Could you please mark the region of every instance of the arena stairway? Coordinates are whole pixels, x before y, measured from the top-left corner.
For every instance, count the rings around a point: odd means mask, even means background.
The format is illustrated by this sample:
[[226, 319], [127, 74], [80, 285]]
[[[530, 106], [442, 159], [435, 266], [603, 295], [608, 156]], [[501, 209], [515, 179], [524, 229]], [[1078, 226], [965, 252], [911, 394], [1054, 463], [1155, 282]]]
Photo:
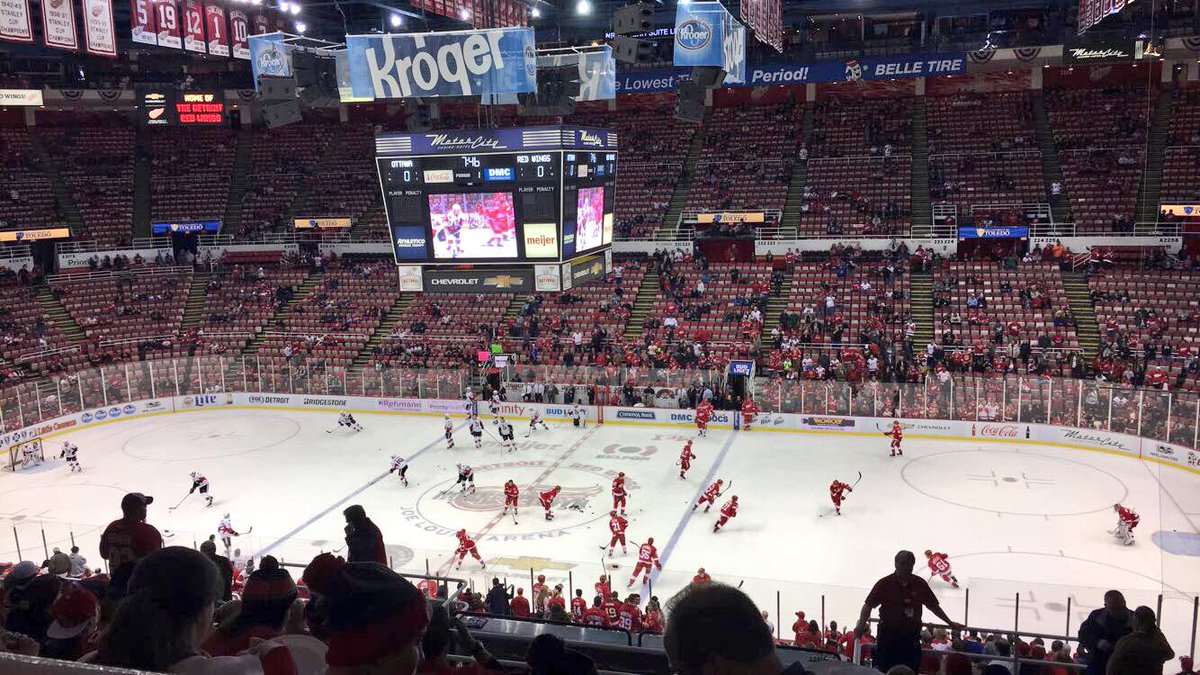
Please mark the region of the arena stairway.
[[72, 193], [62, 176], [58, 166], [47, 151], [43, 144], [43, 140], [38, 134], [30, 134], [31, 147], [38, 161], [38, 165], [47, 174], [56, 203], [58, 212], [72, 232], [72, 236], [79, 239], [86, 239], [86, 225]]
[[771, 338], [771, 331], [779, 325], [780, 314], [787, 309], [790, 299], [792, 284], [792, 274], [785, 274], [781, 286], [780, 294], [777, 296], [773, 295], [769, 297], [764, 315], [763, 327], [759, 337], [759, 349], [761, 354], [767, 354], [773, 347], [773, 342]]
[[914, 338], [914, 352], [923, 351], [925, 345], [934, 340], [934, 319], [932, 293], [933, 278], [931, 272], [911, 272], [910, 277], [910, 305], [913, 319], [917, 326]]
[[82, 343], [86, 336], [83, 330], [59, 300], [54, 297], [49, 285], [44, 284], [36, 287], [36, 299], [41, 310], [59, 329], [72, 345]]
[[151, 200], [150, 137], [149, 132], [144, 126], [138, 125], [135, 134], [133, 199], [133, 238], [147, 238], [151, 236]]
[[[802, 212], [804, 187], [807, 183], [807, 175], [808, 163], [793, 157], [794, 163], [780, 225], [779, 239], [792, 240], [798, 238], [798, 232]], [[805, 146], [809, 145], [814, 125], [814, 113], [812, 107], [806, 107], [804, 113], [802, 135], [802, 142]]]
[[414, 294], [402, 292], [388, 309], [377, 326], [371, 333], [369, 338], [357, 355], [352, 363], [351, 368], [364, 368], [369, 364], [375, 348], [381, 345], [385, 338], [391, 335], [407, 309], [415, 298]]
[[[1055, 223], [1071, 223], [1072, 219], [1069, 207], [1070, 200], [1048, 116], [1046, 112], [1042, 95], [1033, 95], [1032, 104], [1036, 128], [1036, 137], [1041, 154], [1042, 171], [1046, 194], [1051, 207], [1052, 217]], [[1057, 199], [1052, 195], [1051, 184], [1057, 181], [1063, 188]]]
[[252, 154], [253, 140], [249, 131], [244, 128], [235, 135], [235, 152], [231, 170], [229, 189], [222, 227], [226, 232], [237, 232], [241, 226], [244, 214], [244, 199], [248, 184], [248, 177], [252, 164]]
[[911, 196], [911, 236], [932, 236], [932, 216], [930, 199], [929, 168], [926, 117], [926, 98], [921, 96], [915, 98], [912, 111], [911, 144], [912, 149], [910, 186]]
[[1080, 272], [1062, 272], [1063, 285], [1071, 311], [1075, 318], [1075, 330], [1080, 344], [1088, 360], [1097, 354], [1100, 339], [1099, 328], [1094, 306], [1090, 296], [1090, 289], [1085, 275]]
[[623, 333], [627, 341], [632, 342], [640, 341], [645, 329], [645, 323], [655, 304], [657, 295], [659, 291], [659, 275], [655, 266], [651, 264], [643, 278], [634, 300], [630, 314], [630, 318]]
[[706, 108], [704, 121], [693, 136], [684, 163], [683, 168], [674, 189], [668, 208], [658, 232], [658, 238], [667, 239], [674, 239], [678, 232], [681, 215], [686, 205], [692, 179], [695, 173], [697, 163], [705, 142], [706, 137], [705, 126], [711, 116], [711, 108]]
[[180, 327], [181, 332], [185, 332], [199, 328], [204, 318], [204, 312], [207, 287], [212, 277], [211, 274], [194, 273], [192, 277], [188, 295], [185, 304], [184, 313]]
[[246, 344], [241, 353], [242, 357], [256, 354], [260, 345], [283, 317], [292, 311], [295, 305], [309, 296], [322, 280], [322, 275], [310, 275], [295, 289], [294, 294], [287, 304], [273, 315], [267, 327], [262, 329]]
[[1155, 102], [1154, 116], [1150, 132], [1147, 153], [1147, 161], [1139, 189], [1136, 214], [1135, 218], [1136, 222], [1156, 222], [1159, 214], [1161, 187], [1165, 161], [1165, 149], [1168, 138], [1171, 104], [1171, 91], [1162, 91]]

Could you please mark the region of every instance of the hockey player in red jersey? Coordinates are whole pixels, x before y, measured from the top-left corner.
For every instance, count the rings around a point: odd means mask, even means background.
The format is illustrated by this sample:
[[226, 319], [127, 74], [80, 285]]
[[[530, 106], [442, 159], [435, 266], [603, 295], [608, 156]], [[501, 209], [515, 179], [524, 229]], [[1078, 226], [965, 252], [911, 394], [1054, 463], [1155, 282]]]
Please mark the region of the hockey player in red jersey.
[[585, 626], [592, 627], [603, 627], [607, 625], [607, 618], [602, 606], [603, 599], [599, 596], [594, 599], [592, 606], [588, 608], [584, 614], [583, 622]]
[[707, 427], [712, 415], [713, 407], [710, 401], [706, 399], [697, 406], [695, 414], [695, 420], [698, 430], [699, 436], [706, 436]]
[[622, 545], [622, 554], [627, 554], [625, 532], [628, 525], [627, 519], [621, 516], [614, 510], [610, 514], [610, 521], [609, 525], [612, 535], [609, 546], [608, 555], [611, 557], [618, 542]]
[[619, 510], [622, 516], [625, 515], [625, 510], [627, 494], [625, 487], [625, 476], [624, 472], [620, 472], [617, 477], [612, 481], [613, 510]]
[[486, 569], [486, 565], [477, 551], [476, 544], [467, 534], [466, 529], [460, 529], [456, 534], [459, 544], [456, 554], [458, 558], [456, 569], [460, 569], [463, 560], [467, 554], [470, 554], [474, 559], [478, 561], [483, 569]]
[[714, 524], [713, 532], [717, 532], [731, 519], [737, 515], [738, 503], [738, 499], [735, 494], [731, 499], [722, 506], [720, 510], [720, 516], [718, 522]]
[[639, 607], [641, 597], [637, 594], [631, 594], [620, 606], [618, 610], [618, 625], [621, 629], [635, 633], [640, 633], [642, 628], [642, 613]]
[[654, 541], [653, 537], [649, 537], [646, 543], [639, 546], [638, 561], [628, 585], [631, 586], [635, 583], [639, 574], [644, 570], [645, 574], [643, 578], [643, 584], [648, 583], [652, 566], [661, 570], [662, 566], [658, 559], [658, 553], [656, 547], [653, 545]]
[[554, 500], [561, 491], [561, 487], [556, 485], [550, 490], [540, 493], [539, 500], [545, 511], [545, 520], [552, 520], [554, 516], [551, 511], [551, 508]]
[[741, 408], [742, 422], [742, 426], [745, 431], [750, 431], [753, 422], [758, 414], [758, 410], [757, 406], [751, 397], [747, 396], [744, 401]]
[[619, 622], [619, 614], [621, 603], [616, 592], [612, 592], [609, 596], [604, 597], [601, 606], [605, 620], [605, 625], [609, 627], [616, 627]]
[[835, 507], [836, 514], [840, 516], [840, 507], [844, 499], [844, 493], [853, 491], [852, 487], [835, 479], [830, 486], [830, 497]]
[[583, 597], [583, 589], [576, 589], [576, 595], [571, 600], [570, 606], [572, 618], [575, 622], [582, 624], [587, 610], [588, 609], [586, 600]]
[[643, 624], [643, 632], [649, 634], [661, 634], [663, 631], [663, 614], [657, 596], [652, 596], [646, 606]]
[[538, 575], [537, 580], [531, 587], [531, 596], [533, 600], [534, 611], [542, 615], [546, 610], [545, 602], [548, 598], [548, 587], [545, 581], [545, 575]]
[[696, 458], [696, 456], [692, 451], [692, 446], [693, 442], [689, 439], [686, 443], [681, 453], [679, 461], [680, 471], [680, 478], [686, 478], [686, 473], [690, 468], [691, 460]]
[[702, 566], [698, 571], [691, 583], [696, 586], [706, 585], [712, 582], [712, 578], [705, 570]]
[[883, 434], [891, 438], [891, 456], [894, 457], [898, 455], [902, 456], [903, 454], [901, 445], [903, 437], [903, 429], [901, 423], [897, 420], [895, 420], [890, 431]]
[[708, 487], [692, 510], [695, 511], [699, 506], [707, 504], [704, 511], [708, 512], [711, 506], [715, 504], [715, 499], [722, 494], [723, 479], [719, 479]]
[[505, 483], [504, 487], [505, 505], [503, 514], [507, 514], [510, 506], [513, 510], [514, 517], [518, 513], [517, 509], [518, 505], [519, 490], [514, 481], [510, 479]]
[[600, 575], [598, 582], [594, 584], [595, 595], [606, 598], [611, 592], [611, 585], [608, 576], [604, 575]]
[[930, 572], [930, 580], [935, 576], [940, 576], [945, 581], [949, 583], [955, 588], [959, 587], [958, 581], [952, 571], [949, 563], [947, 554], [939, 552], [933, 552], [930, 550], [926, 550], [925, 555]]
[[1124, 540], [1124, 544], [1128, 546], [1134, 544], [1134, 538], [1133, 531], [1140, 522], [1140, 517], [1136, 512], [1118, 503], [1112, 507], [1118, 516], [1118, 523], [1116, 529], [1112, 531], [1115, 536]]

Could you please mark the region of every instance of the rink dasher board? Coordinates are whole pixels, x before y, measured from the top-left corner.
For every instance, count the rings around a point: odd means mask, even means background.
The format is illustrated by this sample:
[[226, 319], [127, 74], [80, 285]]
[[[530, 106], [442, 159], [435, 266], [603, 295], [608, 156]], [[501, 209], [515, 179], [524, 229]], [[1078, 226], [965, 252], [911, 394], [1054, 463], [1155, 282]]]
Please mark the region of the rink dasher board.
[[[463, 400], [255, 393], [236, 393], [203, 394], [147, 399], [84, 410], [0, 434], [0, 451], [35, 437], [46, 440], [88, 428], [159, 415], [218, 410], [273, 410], [329, 414], [345, 410], [355, 414], [433, 416], [451, 415], [453, 419], [465, 418], [466, 404]], [[1131, 457], [1200, 474], [1200, 452], [1180, 445], [1121, 433], [1032, 423], [967, 421], [899, 418], [906, 438], [974, 443], [1033, 444]], [[755, 416], [750, 433], [784, 433], [878, 438], [889, 431], [895, 418], [781, 413], [761, 413]], [[582, 405], [589, 424], [695, 429], [694, 410], [654, 408]], [[571, 406], [561, 404], [502, 402], [499, 414], [511, 420], [528, 420], [535, 410], [548, 422], [569, 423]], [[744, 419], [738, 411], [715, 411], [709, 427], [716, 430], [744, 430]], [[482, 415], [487, 416], [487, 401], [478, 403]]]

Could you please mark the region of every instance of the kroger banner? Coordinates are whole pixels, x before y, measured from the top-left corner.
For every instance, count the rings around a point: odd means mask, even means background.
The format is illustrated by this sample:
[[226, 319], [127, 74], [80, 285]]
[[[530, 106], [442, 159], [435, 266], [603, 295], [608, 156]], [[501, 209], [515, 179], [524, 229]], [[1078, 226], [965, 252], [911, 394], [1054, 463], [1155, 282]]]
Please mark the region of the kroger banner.
[[718, 2], [692, 2], [677, 5], [673, 61], [676, 66], [720, 67], [727, 72], [726, 80], [731, 83], [743, 83], [745, 75], [745, 28]]
[[249, 47], [255, 91], [259, 89], [259, 76], [286, 77], [291, 76], [291, 46], [284, 43], [285, 35], [279, 32], [260, 35], [253, 35], [249, 37]]
[[532, 92], [536, 90], [537, 60], [534, 43], [534, 30], [527, 28], [506, 28], [476, 31], [412, 34], [358, 35], [346, 36], [352, 95], [356, 98], [395, 99], [418, 97], [443, 97]]
[[616, 94], [616, 62], [612, 56], [611, 47], [605, 46], [600, 50], [586, 52], [573, 52], [537, 55], [537, 67], [556, 67], [578, 65], [580, 93], [576, 100], [581, 101], [608, 100], [614, 99]]

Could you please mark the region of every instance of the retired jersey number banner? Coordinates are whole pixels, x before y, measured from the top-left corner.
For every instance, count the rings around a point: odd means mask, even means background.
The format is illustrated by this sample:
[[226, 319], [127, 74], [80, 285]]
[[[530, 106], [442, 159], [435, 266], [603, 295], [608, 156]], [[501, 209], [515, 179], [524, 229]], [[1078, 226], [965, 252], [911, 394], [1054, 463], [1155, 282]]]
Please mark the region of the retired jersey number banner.
[[749, 28], [753, 29], [757, 38], [780, 52], [783, 52], [783, 39], [781, 5], [781, 0], [741, 0], [740, 7], [741, 18]]
[[131, 0], [131, 40], [136, 43], [157, 45], [156, 16], [155, 0]]
[[203, 9], [200, 0], [183, 0], [183, 45], [185, 50], [201, 53], [207, 53], [207, 48], [204, 35], [204, 18]]
[[43, 28], [43, 35], [46, 46], [77, 52], [78, 44], [74, 6], [73, 0], [43, 0], [42, 4]]
[[745, 29], [724, 7], [720, 2], [692, 2], [677, 5], [673, 62], [676, 66], [693, 67], [718, 67], [726, 71], [726, 81], [732, 84], [744, 82], [746, 66], [745, 44], [746, 34]]
[[346, 36], [352, 95], [356, 98], [391, 99], [415, 97], [469, 96], [489, 94], [524, 93], [535, 91], [537, 59], [534, 43], [534, 30], [527, 28], [507, 28], [473, 31], [414, 34], [364, 35]]
[[208, 51], [211, 55], [227, 57], [230, 53], [230, 46], [228, 28], [225, 9], [220, 5], [210, 1], [206, 3], [204, 9]]
[[117, 41], [115, 35], [115, 29], [112, 0], [82, 0], [85, 47], [87, 53], [100, 56], [117, 57]]
[[182, 32], [180, 22], [179, 10], [177, 0], [156, 0], [157, 38], [159, 46], [178, 49], [182, 48]]
[[233, 58], [250, 60], [249, 38], [249, 21], [245, 12], [239, 9], [232, 9], [229, 13], [229, 21]]

